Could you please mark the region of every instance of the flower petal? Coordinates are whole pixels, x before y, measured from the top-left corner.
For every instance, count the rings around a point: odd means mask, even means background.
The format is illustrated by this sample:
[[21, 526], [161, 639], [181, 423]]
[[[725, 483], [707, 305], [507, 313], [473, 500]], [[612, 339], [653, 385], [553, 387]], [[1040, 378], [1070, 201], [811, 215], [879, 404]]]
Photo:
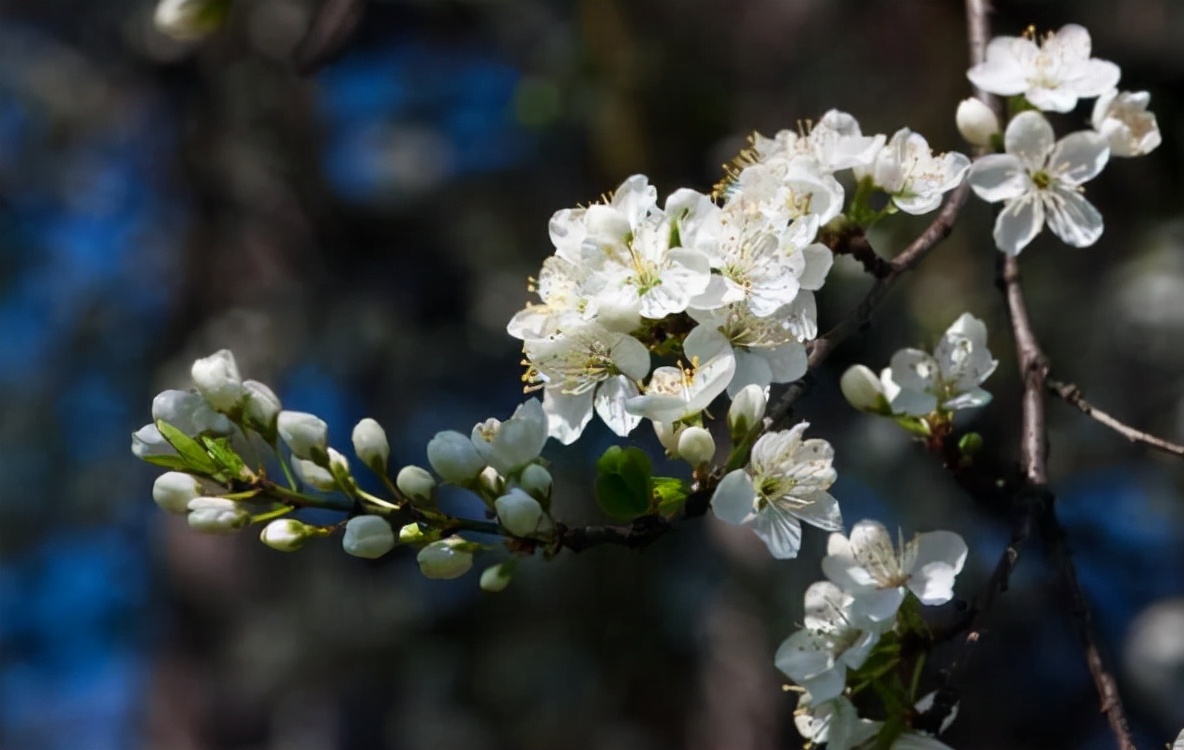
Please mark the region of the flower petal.
[[734, 398], [744, 387], [754, 384], [764, 388], [772, 382], [772, 370], [769, 361], [758, 354], [738, 349], [735, 353], [736, 370], [727, 388], [728, 398]]
[[1090, 59], [1082, 65], [1077, 76], [1071, 82], [1079, 98], [1087, 98], [1098, 96], [1115, 87], [1120, 80], [1121, 72], [1119, 66], [1109, 61], [1097, 59]]
[[752, 515], [755, 492], [751, 479], [745, 470], [737, 469], [724, 476], [718, 484], [710, 502], [714, 514], [723, 521], [735, 525], [741, 525]]
[[772, 556], [777, 559], [791, 559], [797, 556], [801, 542], [801, 528], [797, 519], [773, 504], [769, 504], [755, 515], [750, 524], [755, 532], [766, 544]]
[[967, 546], [960, 535], [947, 531], [935, 531], [917, 535], [915, 540], [916, 552], [908, 586], [923, 604], [931, 605], [942, 604], [952, 599], [954, 578], [963, 568], [968, 552]]
[[993, 235], [997, 248], [1011, 256], [1016, 256], [1040, 232], [1045, 220], [1043, 203], [1038, 194], [1030, 193], [1021, 198], [1008, 202], [996, 220]]
[[980, 198], [988, 202], [995, 202], [1015, 199], [1027, 192], [1032, 186], [1023, 162], [1016, 156], [1009, 154], [992, 154], [976, 160], [971, 167], [967, 180], [974, 191]]
[[844, 527], [838, 501], [828, 493], [820, 490], [812, 493], [808, 496], [809, 504], [793, 510], [792, 514], [802, 521], [819, 528], [829, 531], [839, 531]]
[[596, 391], [594, 402], [596, 412], [601, 418], [617, 435], [625, 437], [640, 423], [641, 417], [628, 412], [625, 406], [628, 399], [639, 395], [639, 390], [633, 382], [623, 375], [618, 375], [603, 382]]
[[1094, 244], [1102, 234], [1104, 227], [1103, 218], [1099, 211], [1077, 191], [1054, 186], [1045, 193], [1047, 219], [1050, 229], [1067, 244], [1076, 247], [1084, 247]]
[[1109, 144], [1106, 137], [1094, 131], [1078, 131], [1067, 136], [1057, 143], [1049, 159], [1049, 169], [1064, 185], [1077, 186], [1097, 176], [1105, 166], [1109, 158]]
[[564, 444], [570, 444], [579, 438], [592, 416], [593, 406], [593, 394], [592, 390], [576, 395], [563, 394], [560, 388], [546, 388], [543, 394], [543, 410], [547, 413], [549, 435]]
[[1019, 158], [1030, 171], [1038, 171], [1043, 169], [1047, 157], [1053, 149], [1055, 142], [1055, 134], [1051, 125], [1042, 113], [1033, 111], [1025, 111], [1014, 117], [1007, 127], [1004, 140], [1006, 152]]

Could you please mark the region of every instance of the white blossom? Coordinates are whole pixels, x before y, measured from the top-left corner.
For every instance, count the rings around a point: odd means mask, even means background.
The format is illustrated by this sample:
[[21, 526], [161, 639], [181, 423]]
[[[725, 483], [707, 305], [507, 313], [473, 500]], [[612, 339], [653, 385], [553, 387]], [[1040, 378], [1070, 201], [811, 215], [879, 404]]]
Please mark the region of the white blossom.
[[390, 447], [385, 431], [377, 421], [371, 418], [364, 418], [357, 423], [352, 431], [351, 438], [356, 455], [364, 464], [380, 473], [384, 473], [389, 459]]
[[986, 147], [991, 145], [993, 137], [1000, 133], [1000, 126], [998, 118], [994, 111], [981, 100], [977, 98], [971, 97], [961, 101], [956, 111], [956, 125], [963, 138], [972, 145]]
[[464, 543], [463, 539], [455, 536], [447, 539], [434, 542], [427, 545], [417, 554], [417, 559], [421, 572], [425, 577], [433, 579], [452, 579], [464, 575], [472, 567], [473, 555], [469, 552], [464, 551], [458, 546]]
[[436, 481], [430, 472], [418, 466], [410, 465], [402, 468], [396, 476], [396, 485], [399, 491], [411, 499], [427, 500], [431, 498], [436, 486]]
[[756, 159], [763, 162], [780, 158], [787, 159], [800, 155], [814, 158], [825, 173], [833, 173], [840, 170], [869, 165], [885, 141], [884, 135], [863, 136], [857, 120], [850, 114], [831, 109], [804, 134], [790, 130], [782, 130], [770, 139], [758, 134], [754, 135], [753, 148]]
[[267, 431], [273, 436], [278, 416], [282, 409], [281, 403], [278, 397], [272, 389], [259, 381], [251, 380], [244, 380], [243, 389], [246, 394], [244, 404], [244, 416], [248, 422]]
[[809, 424], [801, 422], [790, 430], [766, 433], [757, 440], [752, 449], [749, 467], [729, 472], [720, 482], [710, 502], [716, 516], [729, 523], [748, 526], [765, 542], [774, 558], [783, 559], [796, 557], [801, 543], [801, 521], [833, 532], [843, 527], [838, 502], [827, 491], [837, 478], [833, 465], [833, 449], [827, 441], [819, 439], [802, 440], [802, 435]]
[[155, 396], [152, 403], [152, 420], [161, 420], [176, 428], [186, 435], [193, 436], [207, 432], [219, 435], [228, 435], [233, 431], [233, 425], [225, 415], [214, 410], [210, 403], [199, 394], [190, 391], [174, 390], [165, 390]]
[[1093, 128], [1107, 138], [1112, 157], [1133, 157], [1147, 154], [1159, 146], [1162, 139], [1155, 115], [1147, 110], [1150, 99], [1149, 92], [1120, 92], [1116, 89], [1100, 96], [1095, 103], [1091, 120]]
[[1021, 94], [1034, 106], [1043, 111], [1070, 112], [1080, 98], [1096, 97], [1115, 87], [1121, 75], [1119, 67], [1113, 63], [1091, 57], [1091, 40], [1088, 30], [1076, 24], [1067, 24], [1056, 33], [1050, 33], [1039, 43], [1030, 35], [1019, 37], [995, 37], [987, 46], [985, 60], [968, 70], [968, 77], [973, 84], [984, 91], [1005, 96]]
[[728, 342], [718, 331], [699, 325], [688, 334], [684, 342], [684, 353], [688, 361], [678, 366], [665, 366], [656, 368], [642, 394], [629, 398], [624, 405], [630, 414], [647, 418], [656, 422], [671, 423], [692, 417], [707, 408], [714, 399], [725, 391], [735, 371], [735, 358]]
[[163, 436], [155, 424], [148, 424], [133, 433], [131, 451], [137, 458], [144, 459], [149, 456], [174, 456], [178, 455], [176, 451], [172, 446]]
[[859, 717], [856, 709], [849, 699], [842, 695], [825, 701], [818, 701], [810, 692], [804, 692], [800, 698], [794, 714], [794, 723], [800, 734], [815, 745], [826, 743], [827, 750], [851, 750], [867, 742], [879, 732], [883, 723]]
[[893, 413], [923, 417], [938, 408], [950, 411], [981, 406], [990, 402], [991, 394], [979, 387], [994, 371], [998, 363], [987, 348], [987, 331], [984, 323], [969, 313], [964, 313], [944, 333], [933, 354], [911, 348], [900, 350], [892, 357], [890, 369], [881, 376]]
[[177, 514], [183, 514], [188, 511], [188, 502], [203, 495], [203, 488], [197, 477], [183, 472], [171, 471], [158, 476], [154, 483], [152, 492], [153, 498], [157, 505], [167, 512]]
[[886, 414], [891, 413], [891, 409], [884, 384], [876, 374], [864, 365], [854, 365], [846, 370], [840, 380], [840, 389], [844, 397], [852, 407], [866, 412]]
[[479, 585], [482, 590], [489, 592], [499, 592], [505, 589], [512, 580], [512, 574], [514, 567], [510, 560], [487, 567], [482, 573], [479, 580]]
[[996, 220], [994, 238], [998, 248], [1009, 255], [1017, 255], [1038, 233], [1046, 221], [1053, 232], [1067, 244], [1077, 247], [1091, 246], [1103, 233], [1102, 215], [1082, 196], [1081, 185], [1099, 174], [1108, 160], [1110, 151], [1106, 138], [1093, 131], [1077, 131], [1056, 142], [1052, 127], [1042, 114], [1030, 110], [1018, 115], [1009, 123], [1004, 136], [1006, 153], [988, 155], [974, 162], [967, 179], [978, 196], [989, 202], [1005, 201], [1005, 205]]
[[813, 584], [806, 590], [804, 628], [790, 635], [779, 647], [774, 658], [776, 666], [792, 680], [807, 690], [812, 700], [820, 703], [839, 697], [845, 688], [847, 670], [861, 667], [878, 641], [884, 627], [856, 613], [852, 608], [854, 598], [829, 581], [821, 581]]
[[522, 471], [518, 481], [519, 486], [526, 492], [537, 499], [545, 502], [550, 496], [553, 480], [549, 470], [538, 464], [529, 464]]
[[709, 431], [700, 426], [689, 426], [679, 434], [677, 445], [677, 452], [678, 456], [693, 466], [707, 464], [714, 457], [716, 446], [714, 439]]
[[245, 395], [243, 384], [234, 356], [229, 350], [223, 349], [207, 357], [196, 360], [191, 367], [191, 375], [197, 389], [213, 408], [221, 412], [227, 412], [239, 406]]
[[250, 523], [250, 513], [234, 501], [220, 497], [198, 497], [189, 501], [187, 521], [190, 527], [197, 531], [208, 533], [231, 533], [240, 529]]
[[845, 197], [843, 186], [812, 156], [800, 154], [784, 158], [775, 158], [748, 165], [738, 173], [726, 193], [729, 202], [742, 203], [746, 210], [750, 208], [759, 211], [772, 221], [785, 221], [799, 219], [814, 215], [820, 224], [825, 224], [841, 212]]
[[856, 177], [870, 176], [875, 185], [891, 196], [892, 201], [900, 210], [917, 215], [930, 212], [939, 206], [943, 195], [961, 183], [970, 166], [970, 161], [964, 154], [953, 152], [934, 156], [924, 136], [902, 127], [879, 152], [870, 168], [855, 169]]
[[732, 398], [727, 417], [729, 428], [735, 442], [760, 422], [763, 418], [767, 407], [768, 397], [768, 388], [750, 384], [740, 389]]
[[309, 460], [320, 460], [327, 455], [327, 424], [313, 414], [283, 409], [277, 417], [277, 428], [279, 436], [297, 458]]
[[284, 518], [273, 520], [264, 527], [260, 534], [260, 541], [267, 546], [278, 551], [291, 552], [300, 549], [313, 532], [313, 528], [295, 519]]
[[474, 426], [471, 435], [472, 443], [483, 460], [504, 476], [520, 469], [538, 457], [548, 438], [548, 419], [539, 399], [529, 399], [519, 406], [510, 418], [504, 422], [491, 418]]
[[513, 488], [508, 493], [497, 498], [494, 503], [499, 523], [514, 536], [526, 537], [543, 530], [542, 526], [549, 526], [543, 509], [539, 502], [520, 488]]
[[396, 543], [395, 535], [389, 523], [383, 518], [373, 515], [360, 515], [349, 519], [346, 524], [342, 545], [345, 552], [353, 556], [369, 559], [375, 559], [384, 555], [393, 549]]
[[297, 478], [310, 487], [325, 492], [331, 492], [338, 488], [336, 480], [329, 469], [321, 466], [310, 460], [297, 458], [292, 458], [291, 466]]
[[466, 484], [474, 480], [486, 466], [486, 462], [477, 451], [470, 439], [455, 431], [443, 431], [436, 434], [429, 442], [426, 449], [429, 462], [438, 475], [447, 481], [456, 484]]
[[967, 557], [967, 546], [958, 534], [947, 531], [936, 531], [919, 534], [894, 548], [892, 538], [882, 525], [875, 521], [865, 520], [854, 525], [849, 538], [840, 533], [831, 534], [828, 543], [828, 553], [821, 563], [826, 576], [854, 597], [856, 610], [874, 621], [883, 622], [893, 620], [908, 590], [915, 594], [922, 604], [931, 605], [944, 604], [952, 599], [954, 579], [961, 570]]

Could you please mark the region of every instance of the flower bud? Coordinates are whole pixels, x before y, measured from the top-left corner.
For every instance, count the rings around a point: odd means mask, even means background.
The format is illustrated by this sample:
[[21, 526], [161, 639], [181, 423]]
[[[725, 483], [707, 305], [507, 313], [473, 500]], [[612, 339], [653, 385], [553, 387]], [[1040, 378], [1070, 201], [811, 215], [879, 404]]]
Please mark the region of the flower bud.
[[549, 471], [541, 465], [535, 464], [530, 464], [521, 473], [518, 484], [521, 488], [546, 506], [550, 497], [553, 480]]
[[264, 545], [283, 552], [290, 552], [295, 551], [302, 547], [305, 541], [316, 534], [317, 529], [294, 519], [275, 519], [261, 530], [260, 539]]
[[990, 107], [977, 98], [967, 98], [960, 103], [956, 111], [956, 122], [958, 130], [965, 140], [976, 146], [991, 146], [992, 137], [1000, 133], [998, 118]]
[[714, 439], [708, 430], [697, 426], [689, 426], [681, 432], [678, 442], [678, 455], [693, 466], [698, 466], [709, 463], [714, 456], [716, 447]]
[[347, 458], [341, 453], [330, 447], [327, 451], [328, 455], [328, 467], [331, 475], [340, 483], [348, 486], [352, 481], [352, 476]]
[[483, 461], [507, 476], [538, 457], [548, 438], [548, 421], [539, 399], [529, 399], [517, 408], [513, 415], [505, 423], [492, 418], [475, 425], [471, 433], [471, 441]]
[[421, 501], [430, 501], [436, 486], [436, 479], [426, 470], [418, 466], [410, 465], [401, 469], [396, 478], [396, 485], [400, 492], [412, 500]]
[[514, 560], [509, 560], [485, 568], [480, 578], [480, 588], [489, 592], [500, 592], [508, 586], [512, 579], [512, 575], [516, 566]]
[[427, 454], [429, 462], [438, 475], [447, 481], [457, 484], [467, 484], [476, 478], [486, 464], [480, 457], [469, 438], [456, 431], [444, 431], [437, 434], [427, 445]]
[[458, 545], [463, 544], [463, 539], [454, 536], [448, 539], [433, 542], [421, 549], [417, 556], [417, 561], [424, 576], [433, 579], [452, 579], [462, 576], [472, 567], [473, 557], [471, 553], [458, 549]]
[[253, 380], [247, 380], [242, 383], [246, 398], [244, 405], [244, 415], [248, 424], [256, 428], [266, 437], [273, 441], [276, 431], [276, 422], [282, 408], [279, 398], [271, 388], [261, 382]]
[[656, 421], [652, 423], [654, 430], [656, 436], [669, 455], [677, 455], [678, 451], [678, 438], [681, 433], [680, 429], [676, 428], [675, 423], [669, 423]]
[[160, 0], [154, 12], [153, 21], [158, 30], [176, 39], [184, 41], [199, 39], [219, 27], [229, 8], [229, 0]]
[[154, 423], [144, 426], [132, 435], [132, 444], [131, 449], [133, 454], [141, 460], [151, 456], [174, 456], [178, 455], [175, 449], [165, 439]]
[[354, 428], [352, 434], [352, 442], [357, 456], [364, 464], [378, 474], [385, 474], [390, 452], [389, 444], [385, 431], [377, 421], [371, 418], [363, 418]]
[[428, 541], [428, 537], [418, 523], [409, 523], [400, 528], [398, 535], [398, 543], [410, 545], [422, 543]]
[[323, 465], [329, 461], [326, 452], [327, 442], [327, 424], [313, 414], [295, 411], [282, 410], [277, 419], [277, 427], [279, 436], [297, 458], [311, 460]]
[[488, 497], [496, 497], [500, 495], [504, 492], [506, 483], [504, 479], [495, 468], [491, 466], [487, 466], [478, 474], [478, 486], [483, 496]]
[[197, 389], [215, 410], [225, 412], [235, 409], [246, 395], [234, 356], [228, 349], [223, 349], [207, 357], [196, 360], [191, 367], [191, 375]]
[[326, 492], [331, 492], [338, 488], [334, 477], [330, 470], [305, 459], [294, 458], [290, 463], [297, 477], [305, 484], [315, 489]]
[[373, 560], [384, 555], [394, 548], [396, 541], [392, 528], [386, 520], [378, 516], [370, 515], [362, 515], [350, 519], [347, 523], [342, 543], [344, 551], [350, 555]]
[[544, 515], [544, 511], [539, 502], [525, 492], [518, 488], [513, 488], [509, 493], [497, 498], [494, 504], [500, 524], [514, 536], [523, 537], [529, 536], [537, 531]]
[[239, 530], [250, 522], [250, 513], [234, 501], [220, 497], [196, 497], [188, 503], [188, 523], [191, 528], [199, 532], [226, 534]]
[[767, 404], [767, 389], [755, 384], [750, 384], [741, 389], [733, 399], [728, 412], [728, 422], [731, 435], [734, 442], [739, 440], [756, 426], [763, 419]]
[[188, 510], [188, 505], [190, 501], [202, 495], [202, 486], [196, 477], [182, 472], [170, 471], [161, 475], [155, 480], [152, 492], [154, 500], [159, 507], [168, 512], [176, 514], [185, 514]]
[[175, 427], [186, 435], [193, 436], [203, 432], [211, 432], [222, 435], [230, 434], [234, 427], [226, 416], [217, 412], [200, 394], [188, 391], [176, 390], [167, 390], [155, 395], [152, 405], [152, 420], [161, 420]]
[[875, 373], [865, 366], [861, 365], [854, 365], [846, 370], [840, 380], [840, 388], [843, 395], [850, 405], [859, 410], [871, 413], [884, 414], [891, 412], [884, 390], [883, 383]]

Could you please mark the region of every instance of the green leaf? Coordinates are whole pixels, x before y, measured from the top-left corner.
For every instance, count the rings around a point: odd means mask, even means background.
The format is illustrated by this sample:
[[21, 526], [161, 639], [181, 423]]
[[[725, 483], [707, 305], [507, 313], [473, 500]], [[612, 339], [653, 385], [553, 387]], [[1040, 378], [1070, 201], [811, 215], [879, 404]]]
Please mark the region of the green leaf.
[[653, 477], [653, 498], [657, 506], [657, 511], [661, 514], [666, 515], [676, 512], [686, 501], [690, 493], [690, 486], [686, 481], [671, 477]]
[[210, 436], [202, 435], [199, 440], [212, 460], [229, 476], [248, 481], [254, 474], [247, 467], [244, 461], [230, 445], [230, 439], [226, 437], [215, 438]]
[[209, 476], [219, 473], [219, 466], [208, 454], [204, 447], [194, 439], [188, 436], [172, 425], [162, 420], [156, 420], [156, 426], [164, 438], [176, 451], [184, 462], [183, 466], [184, 470], [197, 474]]
[[190, 469], [189, 463], [185, 459], [178, 455], [146, 455], [141, 458], [146, 462], [167, 469], [180, 471]]
[[618, 446], [611, 446], [597, 461], [596, 495], [599, 506], [610, 517], [620, 520], [630, 520], [644, 514], [651, 508], [651, 460], [645, 452], [635, 447], [622, 448]]

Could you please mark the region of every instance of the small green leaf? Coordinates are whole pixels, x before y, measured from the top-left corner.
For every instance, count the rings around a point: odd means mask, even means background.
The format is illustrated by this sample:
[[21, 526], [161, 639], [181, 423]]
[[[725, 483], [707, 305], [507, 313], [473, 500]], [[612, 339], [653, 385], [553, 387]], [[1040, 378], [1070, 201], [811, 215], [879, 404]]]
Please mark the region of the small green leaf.
[[203, 435], [198, 438], [212, 460], [220, 466], [224, 473], [229, 476], [244, 480], [249, 480], [254, 476], [243, 460], [231, 446], [229, 438], [225, 437], [214, 438], [210, 436]]
[[609, 516], [619, 520], [630, 520], [644, 514], [651, 508], [651, 460], [645, 452], [635, 447], [622, 448], [618, 446], [611, 446], [597, 461], [596, 497], [601, 509]]
[[219, 466], [208, 454], [206, 450], [193, 438], [186, 435], [175, 427], [162, 420], [156, 420], [156, 426], [164, 438], [177, 452], [184, 463], [182, 468], [193, 473], [209, 476], [219, 473]]
[[690, 493], [690, 485], [683, 480], [671, 477], [653, 477], [653, 499], [656, 504], [656, 510], [661, 514], [666, 515], [676, 512], [686, 501]]
[[156, 466], [168, 469], [181, 471], [189, 469], [189, 464], [185, 459], [178, 455], [145, 455], [141, 459]]

